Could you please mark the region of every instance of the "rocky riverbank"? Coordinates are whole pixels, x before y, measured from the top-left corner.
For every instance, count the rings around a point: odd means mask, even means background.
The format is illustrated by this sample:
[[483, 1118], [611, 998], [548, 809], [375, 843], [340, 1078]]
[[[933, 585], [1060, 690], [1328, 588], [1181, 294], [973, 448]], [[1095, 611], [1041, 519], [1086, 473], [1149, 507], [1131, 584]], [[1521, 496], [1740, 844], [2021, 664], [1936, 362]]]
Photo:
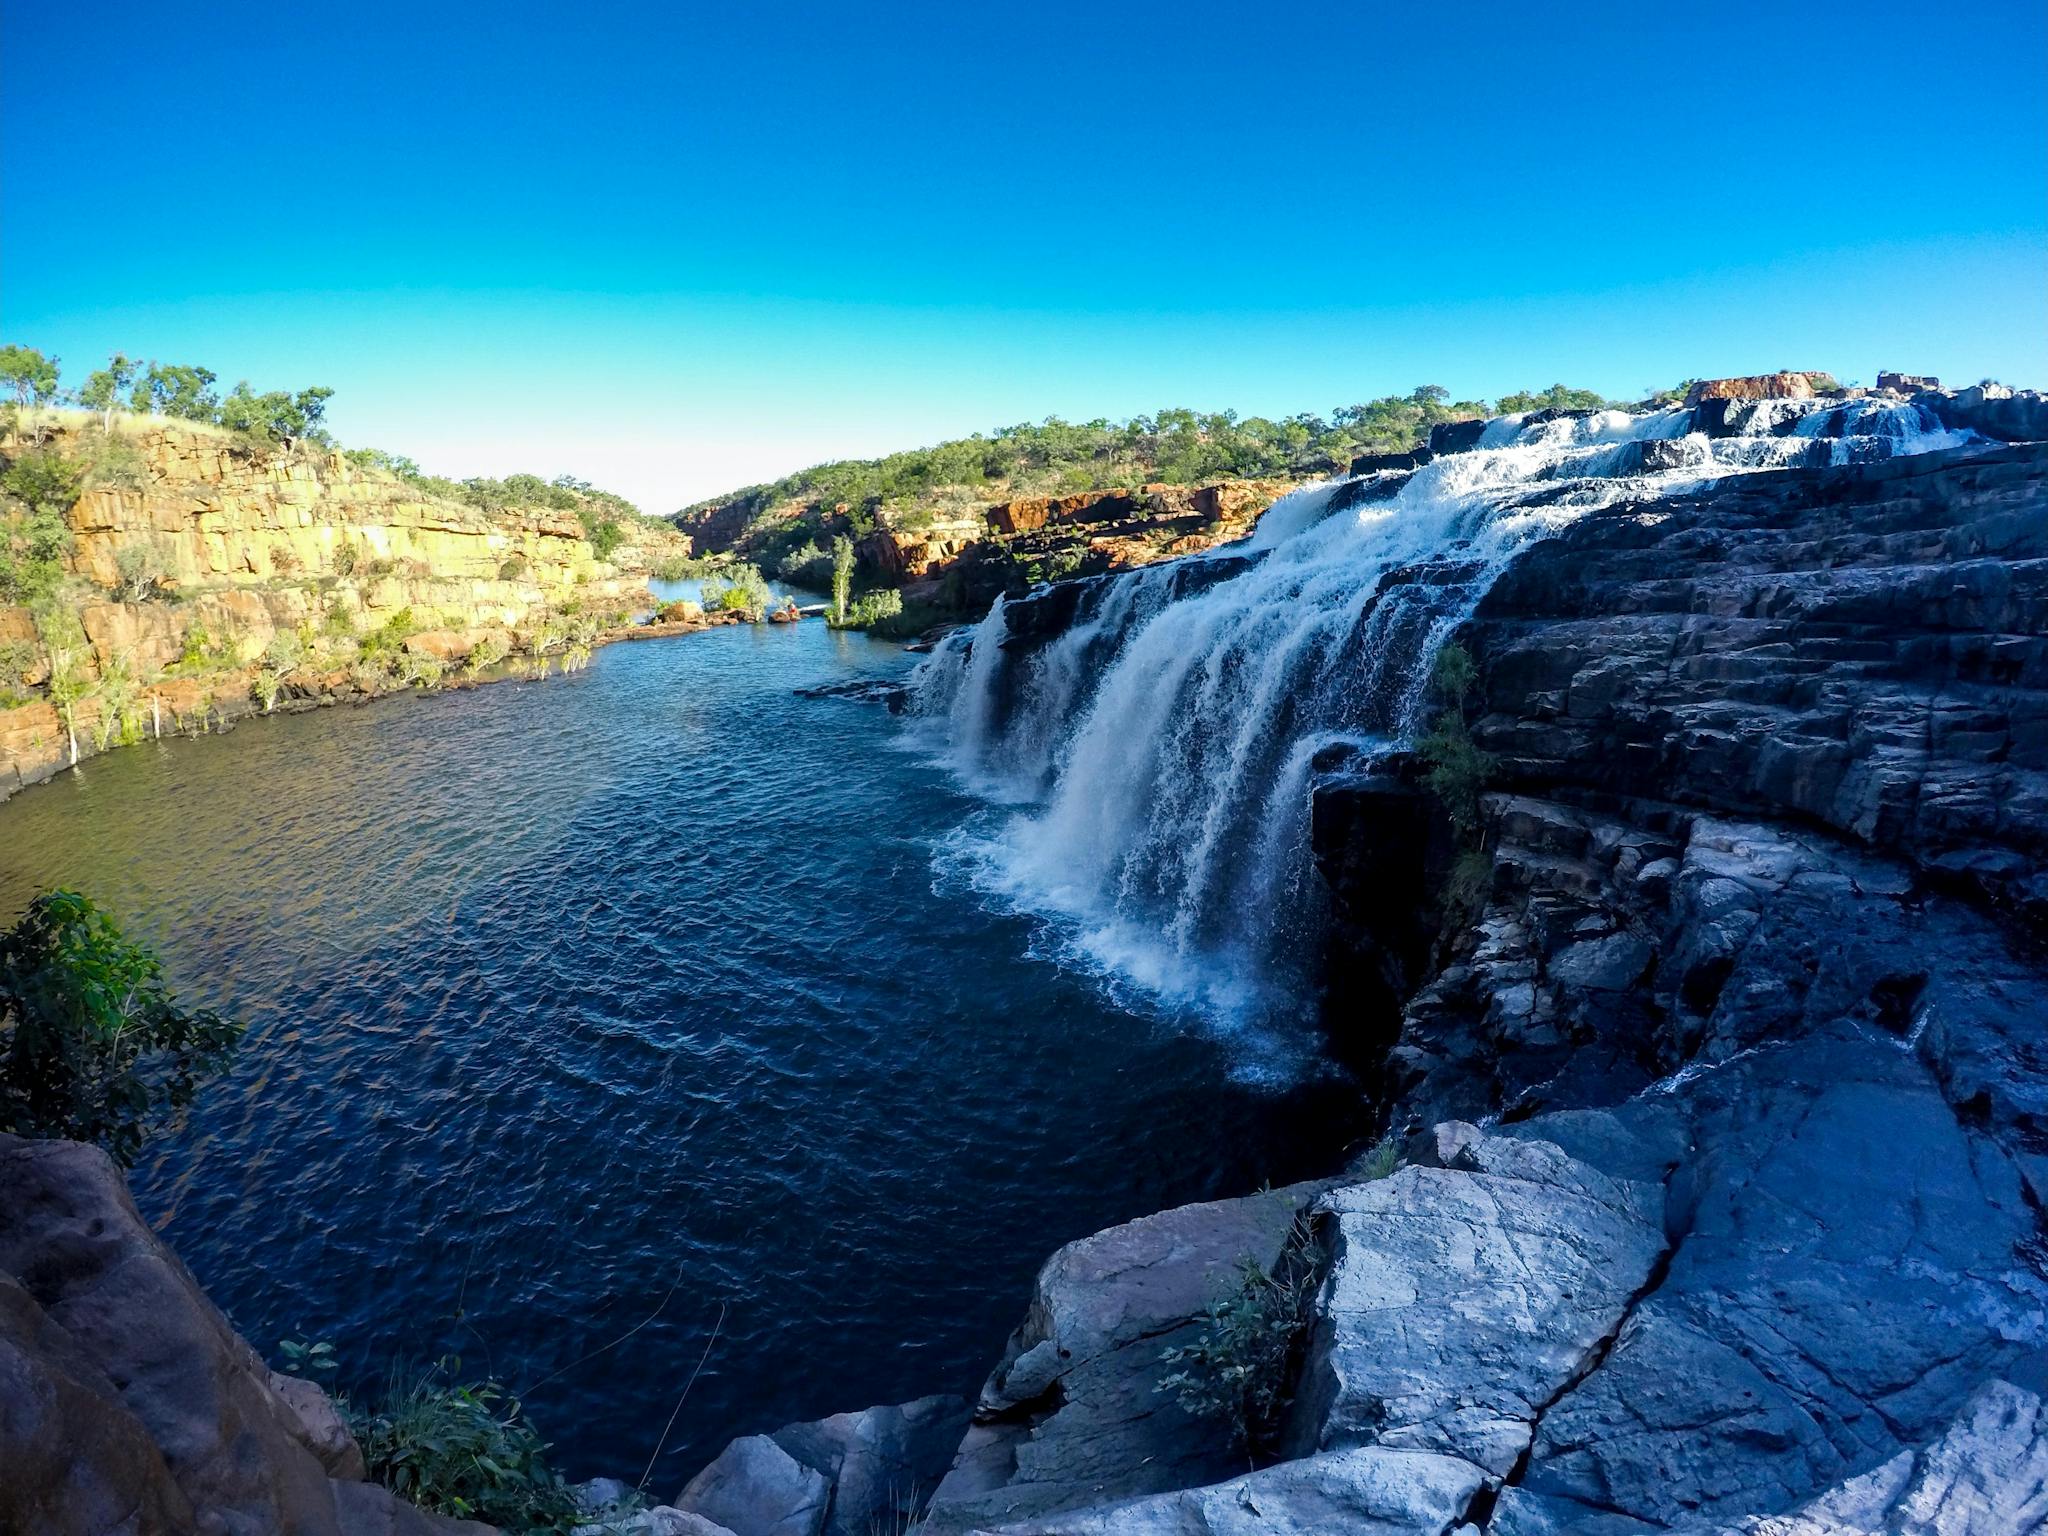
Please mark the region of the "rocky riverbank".
[[[1388, 1110], [1391, 1144], [1328, 1179], [1155, 1214], [1068, 1244], [1045, 1263], [1015, 1331], [971, 1405], [942, 1396], [746, 1435], [629, 1530], [700, 1536], [855, 1536], [878, 1529], [1022, 1536], [1347, 1532], [1509, 1536], [1948, 1531], [2017, 1536], [2048, 1523], [2048, 716], [2048, 405], [1981, 389], [1911, 397], [1982, 441], [1860, 464], [1798, 440], [1813, 403], [1783, 413], [1788, 466], [1703, 481], [1683, 493], [1607, 504], [1521, 551], [1457, 631], [1475, 672], [1465, 710], [1485, 767], [1476, 829], [1452, 826], [1414, 759], [1331, 751], [1310, 777], [1314, 857], [1332, 908], [1324, 1025]], [[12, 1144], [0, 1204], [0, 1270], [15, 1294], [0, 1367], [70, 1414], [0, 1431], [39, 1452], [18, 1509], [57, 1508], [62, 1444], [128, 1447], [84, 1460], [105, 1509], [221, 1509], [226, 1529], [409, 1530], [413, 1515], [346, 1483], [350, 1463], [308, 1405], [286, 1421], [275, 1385], [144, 1232], [96, 1153]], [[1250, 1271], [1299, 1299], [1255, 1452], [1173, 1383], [1188, 1350], [1217, 1348], [1213, 1307]], [[1021, 653], [1106, 610], [1073, 586], [1010, 604], [1006, 634]], [[1705, 438], [1782, 400], [1774, 379], [1701, 390], [1691, 425]], [[135, 1365], [117, 1306], [203, 1319]], [[1464, 579], [1456, 552], [1389, 576], [1372, 601]], [[1337, 505], [1384, 497], [1415, 464], [1366, 466]], [[167, 1278], [145, 1296], [99, 1279], [133, 1272]], [[1632, 454], [1694, 452], [1684, 435], [1629, 445]], [[1215, 560], [1189, 586], [1245, 568]], [[821, 1409], [860, 1395], [822, 1385]], [[1476, 430], [1428, 452], [1471, 451]]]

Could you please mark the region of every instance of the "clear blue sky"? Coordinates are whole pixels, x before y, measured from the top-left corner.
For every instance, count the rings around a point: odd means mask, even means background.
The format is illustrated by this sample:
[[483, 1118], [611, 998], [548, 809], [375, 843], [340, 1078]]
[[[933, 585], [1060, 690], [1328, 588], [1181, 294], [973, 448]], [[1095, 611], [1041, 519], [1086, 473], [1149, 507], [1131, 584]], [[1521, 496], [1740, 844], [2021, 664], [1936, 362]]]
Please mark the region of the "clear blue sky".
[[2035, 0], [1819, 9], [1766, 5], [749, 5], [115, 4], [7, 6], [0, 43], [0, 328], [63, 356], [70, 383], [116, 348], [278, 388], [329, 383], [341, 438], [403, 451], [448, 474], [574, 471], [657, 509], [831, 456], [885, 451], [1030, 417], [1124, 415], [1173, 403], [1278, 415], [1438, 382], [1464, 397], [1564, 381], [1623, 394], [1690, 375], [1815, 366], [1868, 381], [1881, 366], [2048, 385], [2048, 10]]

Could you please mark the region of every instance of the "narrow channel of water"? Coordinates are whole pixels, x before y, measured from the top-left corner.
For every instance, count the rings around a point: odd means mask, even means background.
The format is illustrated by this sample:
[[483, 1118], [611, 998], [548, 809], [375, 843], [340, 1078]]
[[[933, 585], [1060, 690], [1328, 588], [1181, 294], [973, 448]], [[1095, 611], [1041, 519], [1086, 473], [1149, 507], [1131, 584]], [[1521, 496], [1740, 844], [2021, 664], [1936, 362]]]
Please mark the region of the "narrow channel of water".
[[793, 688], [906, 671], [913, 657], [812, 621], [606, 648], [584, 674], [251, 722], [227, 736], [120, 750], [0, 806], [0, 915], [52, 883], [85, 888], [163, 950], [182, 990], [252, 1021], [239, 1067], [135, 1172], [137, 1198], [237, 1325], [267, 1354], [287, 1334], [334, 1340], [348, 1387], [369, 1388], [391, 1360], [451, 1354], [521, 1390], [572, 1474], [639, 1475], [718, 1315], [726, 1322], [651, 1485], [663, 1496], [733, 1435], [940, 1389], [972, 1393], [1024, 1308], [1034, 1270], [1056, 1244], [1142, 1212], [1329, 1169], [1358, 1127], [1355, 1093], [1338, 1081], [1244, 1070], [1243, 1045], [1061, 970], [1038, 922], [988, 904], [937, 850], [987, 815], [877, 707], [796, 697]]

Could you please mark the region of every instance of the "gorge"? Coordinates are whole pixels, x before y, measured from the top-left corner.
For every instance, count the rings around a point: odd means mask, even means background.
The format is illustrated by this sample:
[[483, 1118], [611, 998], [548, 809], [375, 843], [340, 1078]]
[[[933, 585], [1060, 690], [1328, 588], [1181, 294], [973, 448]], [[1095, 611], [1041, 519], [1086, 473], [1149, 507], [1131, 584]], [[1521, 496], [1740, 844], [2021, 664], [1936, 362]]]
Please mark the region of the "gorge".
[[[681, 647], [617, 647], [567, 683], [272, 721], [249, 740], [186, 742], [108, 759], [0, 810], [10, 849], [0, 901], [71, 878], [145, 912], [191, 977], [232, 974], [257, 1025], [249, 1063], [135, 1179], [141, 1204], [254, 1344], [300, 1329], [499, 1354], [579, 1473], [657, 1466], [637, 1531], [1029, 1533], [2027, 1531], [2048, 1520], [2048, 1094], [2040, 1038], [2048, 994], [2048, 404], [1998, 389], [1830, 392], [1786, 375], [1716, 382], [1651, 412], [1552, 410], [1438, 428], [1424, 450], [1282, 498], [1242, 543], [1007, 596], [923, 660], [817, 625], [728, 630]], [[1204, 1349], [1242, 1264], [1298, 1296], [1277, 1403], [1250, 1448], [1171, 1383], [1170, 1350]], [[89, 1172], [50, 1176], [1, 1217], [9, 1272], [59, 1331], [90, 1269], [53, 1212], [106, 1211]], [[375, 1529], [288, 1483], [289, 1446], [246, 1459], [223, 1494], [167, 1446], [156, 1476], [240, 1512], [226, 1528]], [[22, 1323], [11, 1347], [50, 1380], [102, 1372], [122, 1413], [123, 1343], [84, 1326], [54, 1345]], [[267, 818], [205, 820], [239, 777], [277, 786]], [[882, 683], [908, 718], [795, 691]], [[703, 1381], [682, 1386], [720, 1302], [736, 1300]], [[1444, 774], [1461, 763], [1477, 816], [1458, 825]], [[680, 1390], [688, 1409], [666, 1461], [654, 1432]], [[651, 1310], [631, 1346], [558, 1386]], [[1453, 647], [1470, 677], [1431, 687]]]

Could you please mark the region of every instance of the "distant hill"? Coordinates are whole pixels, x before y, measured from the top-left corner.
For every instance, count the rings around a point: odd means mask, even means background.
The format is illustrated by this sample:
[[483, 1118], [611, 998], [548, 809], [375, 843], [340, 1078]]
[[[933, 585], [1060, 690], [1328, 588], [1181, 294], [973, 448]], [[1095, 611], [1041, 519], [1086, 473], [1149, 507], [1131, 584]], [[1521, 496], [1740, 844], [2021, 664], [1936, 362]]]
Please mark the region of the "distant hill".
[[912, 609], [897, 627], [907, 629], [983, 605], [995, 593], [1045, 579], [1140, 563], [1237, 536], [1276, 497], [1294, 484], [1342, 473], [1359, 455], [1405, 451], [1420, 444], [1436, 424], [1551, 406], [1586, 408], [1608, 404], [1597, 392], [1557, 385], [1492, 401], [1454, 401], [1437, 385], [1334, 410], [1327, 418], [1307, 412], [1277, 420], [1174, 408], [1122, 421], [1068, 422], [1055, 417], [873, 459], [836, 461], [690, 505], [674, 515], [699, 555], [738, 557], [786, 580], [821, 586], [829, 574], [831, 544], [841, 536], [857, 542], [862, 586], [903, 589]]

